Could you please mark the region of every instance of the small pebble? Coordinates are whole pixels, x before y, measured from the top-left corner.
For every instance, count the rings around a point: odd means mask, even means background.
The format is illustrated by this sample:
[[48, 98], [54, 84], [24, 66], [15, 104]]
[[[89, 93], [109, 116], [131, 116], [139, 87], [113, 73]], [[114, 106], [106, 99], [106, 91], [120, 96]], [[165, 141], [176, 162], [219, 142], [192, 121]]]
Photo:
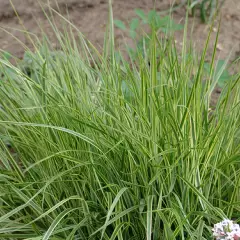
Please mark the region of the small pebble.
[[223, 47], [219, 42], [216, 47], [218, 49], [216, 50], [222, 51], [223, 49]]

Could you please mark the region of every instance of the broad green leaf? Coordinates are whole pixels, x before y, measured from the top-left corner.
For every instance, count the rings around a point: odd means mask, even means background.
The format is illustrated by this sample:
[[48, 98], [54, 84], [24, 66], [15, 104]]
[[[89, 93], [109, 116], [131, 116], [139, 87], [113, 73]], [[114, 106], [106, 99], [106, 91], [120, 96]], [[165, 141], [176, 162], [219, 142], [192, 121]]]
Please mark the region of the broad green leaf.
[[133, 32], [134, 31], [138, 28], [139, 24], [139, 19], [137, 18], [133, 18], [130, 23], [130, 28]]
[[185, 27], [184, 26], [180, 24], [176, 24], [173, 20], [170, 19], [170, 20], [166, 27], [161, 28], [161, 30], [165, 33], [173, 32], [176, 31], [181, 30]]
[[127, 29], [126, 28], [125, 24], [120, 20], [114, 20], [114, 24], [119, 28], [123, 30]]
[[174, 24], [176, 23], [173, 24], [171, 29], [174, 31], [182, 30], [184, 27], [182, 24]]
[[228, 80], [229, 82], [232, 78], [232, 77], [228, 72], [227, 70], [224, 70], [222, 74], [218, 80], [218, 83], [219, 87], [223, 87]]
[[139, 9], [135, 9], [135, 13], [145, 22], [143, 23], [146, 23], [146, 19], [147, 21], [146, 16], [143, 10]]
[[168, 15], [162, 18], [158, 15], [156, 18], [156, 28], [158, 29], [162, 27], [166, 27], [170, 21], [170, 16]]
[[[224, 68], [225, 63], [226, 64], [225, 60], [219, 60], [217, 64], [216, 71], [216, 76], [219, 73], [221, 73], [221, 74], [218, 80], [218, 85], [221, 87], [223, 87], [228, 80], [229, 82], [232, 78], [232, 76], [231, 76], [226, 68]], [[222, 73], [221, 72], [222, 70]]]
[[[224, 69], [224, 65], [226, 64], [225, 60], [219, 60], [217, 63], [214, 76], [216, 76], [220, 74], [219, 78], [218, 79], [218, 83], [219, 87], [221, 87], [222, 88], [226, 82], [231, 80], [232, 78], [232, 77], [229, 73], [227, 69]], [[204, 67], [208, 74], [210, 73], [210, 64], [205, 62]]]
[[151, 25], [155, 24], [155, 20], [157, 16], [157, 14], [155, 10], [150, 10], [148, 14], [148, 24]]
[[129, 34], [130, 34], [131, 38], [135, 39], [137, 34], [136, 31], [131, 30]]

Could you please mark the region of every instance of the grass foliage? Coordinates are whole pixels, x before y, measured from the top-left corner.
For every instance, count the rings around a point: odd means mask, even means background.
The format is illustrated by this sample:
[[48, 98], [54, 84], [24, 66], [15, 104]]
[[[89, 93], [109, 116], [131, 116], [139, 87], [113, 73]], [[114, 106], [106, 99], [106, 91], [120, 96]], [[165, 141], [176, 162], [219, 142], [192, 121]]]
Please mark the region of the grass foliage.
[[[35, 53], [27, 53], [34, 70], [26, 72], [21, 66], [14, 66], [3, 57], [0, 61], [4, 77], [0, 83], [0, 129], [1, 133], [0, 170], [0, 239], [65, 240], [90, 239], [95, 240], [184, 239], [211, 239], [211, 225], [225, 217], [239, 219], [240, 153], [239, 125], [240, 121], [240, 93], [239, 74], [235, 75], [225, 86], [214, 110], [210, 109], [211, 94], [226, 65], [225, 63], [216, 73], [215, 55], [216, 47], [206, 75], [204, 64], [208, 40], [200, 58], [189, 46], [185, 36], [181, 54], [177, 52], [172, 34], [159, 38], [154, 31], [148, 36], [150, 50], [143, 55], [141, 50], [133, 60], [125, 61], [120, 52], [115, 54], [112, 16], [110, 11], [109, 28], [107, 32], [105, 46], [101, 55], [79, 32], [79, 38], [75, 40], [71, 34], [62, 34], [53, 27], [62, 50], [53, 54], [49, 44], [37, 45]], [[12, 144], [11, 152], [7, 147], [6, 143]]]

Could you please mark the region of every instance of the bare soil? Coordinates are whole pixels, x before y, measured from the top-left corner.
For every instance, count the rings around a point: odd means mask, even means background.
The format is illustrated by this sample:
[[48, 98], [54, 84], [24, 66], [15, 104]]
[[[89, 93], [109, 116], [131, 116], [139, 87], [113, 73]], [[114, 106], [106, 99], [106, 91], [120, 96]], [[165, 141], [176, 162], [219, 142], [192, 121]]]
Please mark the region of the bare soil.
[[[27, 38], [19, 29], [23, 29], [21, 21], [27, 31], [29, 31], [40, 36], [42, 30], [50, 35], [53, 35], [52, 30], [46, 17], [36, 0], [14, 0], [12, 1], [21, 19], [20, 22], [9, 0], [0, 0], [0, 26], [8, 30], [9, 34], [2, 30], [0, 32], [0, 45], [1, 49], [8, 51], [15, 55], [20, 56], [23, 54], [24, 50], [19, 44], [14, 37], [16, 37], [22, 41], [27, 45], [30, 45]], [[50, 0], [51, 6], [57, 10], [60, 9], [61, 13], [77, 26], [95, 45], [102, 45], [104, 36], [104, 32], [108, 15], [108, 0], [57, 0], [57, 5], [55, 0]], [[218, 48], [222, 58], [226, 57], [233, 51], [232, 56], [235, 57], [240, 55], [240, 0], [226, 0], [221, 12], [222, 20]], [[148, 11], [154, 7], [154, 0], [113, 0], [113, 6], [114, 18], [122, 20], [126, 22], [130, 19], [135, 16], [134, 9], [139, 8]], [[193, 36], [197, 46], [203, 46], [209, 29], [206, 24], [202, 24], [200, 20], [196, 17]], [[184, 22], [186, 11], [183, 7], [174, 12], [174, 17], [177, 22]], [[169, 8], [171, 0], [157, 0], [157, 10], [162, 11]], [[181, 34], [177, 34], [177, 42], [181, 45]], [[117, 31], [116, 37], [121, 38], [122, 31]], [[45, 4], [49, 0], [40, 0]], [[42, 29], [39, 29], [38, 22]], [[43, 7], [47, 10], [47, 5]], [[190, 18], [190, 23], [194, 20]]]
[[[15, 10], [12, 7], [9, 0], [0, 0], [0, 27], [4, 29], [0, 29], [0, 48], [11, 53], [16, 56], [21, 57], [25, 50], [19, 42], [20, 39], [26, 46], [31, 47], [31, 43], [24, 32], [28, 31], [39, 36], [44, 32], [48, 34], [49, 38], [54, 42], [54, 35], [48, 20], [43, 12], [43, 8], [47, 11], [47, 6], [39, 7], [38, 0], [12, 0]], [[51, 6], [62, 14], [72, 22], [85, 36], [97, 46], [102, 46], [104, 37], [104, 33], [108, 16], [108, 0], [39, 0], [43, 3], [50, 2]], [[226, 0], [221, 10], [221, 27], [218, 47], [218, 58], [225, 59], [231, 52], [231, 60], [240, 56], [240, 0]], [[136, 17], [134, 9], [140, 8], [147, 12], [154, 8], [154, 0], [113, 0], [113, 8], [114, 18], [122, 20], [126, 22], [133, 17]], [[209, 30], [209, 25], [201, 23], [200, 18], [190, 18], [189, 28], [191, 28], [194, 22], [193, 35], [196, 48], [200, 50], [203, 46]], [[186, 8], [181, 8], [174, 12], [174, 19], [179, 23], [184, 22], [186, 12]], [[157, 0], [156, 7], [157, 11], [163, 11], [169, 8], [172, 0]], [[176, 32], [176, 42], [180, 46], [182, 42], [182, 32]], [[211, 54], [211, 50], [217, 30], [217, 22], [216, 22], [210, 48], [209, 57]], [[121, 43], [122, 39], [122, 31], [116, 30], [116, 40]], [[19, 18], [16, 15], [15, 9], [17, 11]]]

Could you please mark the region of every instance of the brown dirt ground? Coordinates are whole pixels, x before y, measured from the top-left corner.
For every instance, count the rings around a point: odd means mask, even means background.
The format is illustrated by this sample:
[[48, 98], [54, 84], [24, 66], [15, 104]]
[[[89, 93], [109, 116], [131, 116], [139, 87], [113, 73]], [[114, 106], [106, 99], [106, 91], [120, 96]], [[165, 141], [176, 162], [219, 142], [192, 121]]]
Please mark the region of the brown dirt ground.
[[[105, 28], [108, 14], [108, 0], [57, 0], [61, 13], [68, 18], [96, 45], [102, 45], [103, 41]], [[240, 0], [226, 0], [221, 12], [222, 18], [221, 29], [218, 48], [222, 58], [226, 58], [233, 49], [233, 57], [240, 55]], [[8, 51], [18, 56], [22, 55], [24, 51], [19, 45], [13, 36], [18, 38], [26, 44], [30, 44], [25, 36], [16, 29], [23, 29], [11, 5], [9, 0], [0, 0], [0, 26], [9, 30], [13, 37], [2, 30], [0, 32], [0, 48]], [[51, 28], [39, 5], [37, 0], [12, 0], [13, 3], [27, 31], [32, 32], [40, 36], [41, 31], [37, 24], [39, 22], [43, 30], [51, 36], [52, 32]], [[135, 16], [134, 9], [139, 8], [147, 11], [153, 8], [154, 4], [154, 0], [113, 0], [113, 6], [114, 18], [122, 20], [126, 22], [130, 19]], [[209, 29], [207, 25], [200, 22], [199, 19], [195, 19], [194, 38], [196, 46], [202, 46], [206, 38]], [[174, 13], [174, 19], [178, 22], [183, 22], [185, 17], [186, 12], [183, 7]], [[171, 0], [157, 0], [157, 10], [161, 11], [168, 9]], [[117, 29], [116, 37], [121, 39], [122, 32]], [[53, 7], [57, 10], [55, 0], [49, 0]], [[181, 34], [177, 34], [177, 42], [181, 45]], [[48, 0], [40, 0], [46, 3]], [[190, 18], [190, 23], [194, 20]]]
[[[24, 50], [15, 37], [20, 40], [26, 45], [31, 47], [31, 44], [27, 37], [18, 29], [23, 29], [21, 23], [24, 25], [25, 29], [41, 37], [41, 30], [38, 25], [39, 23], [43, 31], [47, 33], [54, 43], [53, 33], [48, 21], [39, 5], [37, 0], [12, 0], [15, 7], [21, 20], [17, 18], [9, 0], [0, 0], [0, 27], [6, 29], [9, 33], [0, 29], [0, 49], [7, 51], [19, 57], [23, 56]], [[61, 14], [66, 17], [79, 28], [81, 32], [88, 37], [88, 39], [98, 46], [103, 45], [104, 33], [108, 16], [108, 0], [57, 0], [58, 8], [56, 5], [56, 0], [40, 0], [40, 2], [49, 2], [54, 9], [60, 9]], [[225, 59], [232, 51], [231, 60], [240, 56], [240, 0], [226, 0], [221, 10], [222, 21], [218, 47], [218, 57]], [[113, 11], [115, 19], [120, 19], [126, 22], [133, 17], [136, 17], [134, 9], [140, 8], [146, 11], [152, 10], [155, 0], [113, 0]], [[190, 27], [194, 21], [193, 39], [197, 48], [201, 48], [204, 44], [209, 28], [207, 24], [202, 24], [199, 18], [194, 19], [190, 17]], [[172, 0], [156, 0], [156, 10], [161, 11], [168, 9]], [[178, 22], [184, 22], [186, 9], [182, 8], [174, 12], [174, 19]], [[122, 32], [116, 29], [116, 40], [121, 43], [122, 39]], [[178, 32], [176, 35], [177, 44], [181, 45], [182, 33]], [[215, 31], [212, 35], [212, 39], [216, 36], [217, 22]], [[214, 41], [212, 40], [209, 55], [211, 55], [211, 50]], [[46, 5], [44, 8], [47, 9]]]

